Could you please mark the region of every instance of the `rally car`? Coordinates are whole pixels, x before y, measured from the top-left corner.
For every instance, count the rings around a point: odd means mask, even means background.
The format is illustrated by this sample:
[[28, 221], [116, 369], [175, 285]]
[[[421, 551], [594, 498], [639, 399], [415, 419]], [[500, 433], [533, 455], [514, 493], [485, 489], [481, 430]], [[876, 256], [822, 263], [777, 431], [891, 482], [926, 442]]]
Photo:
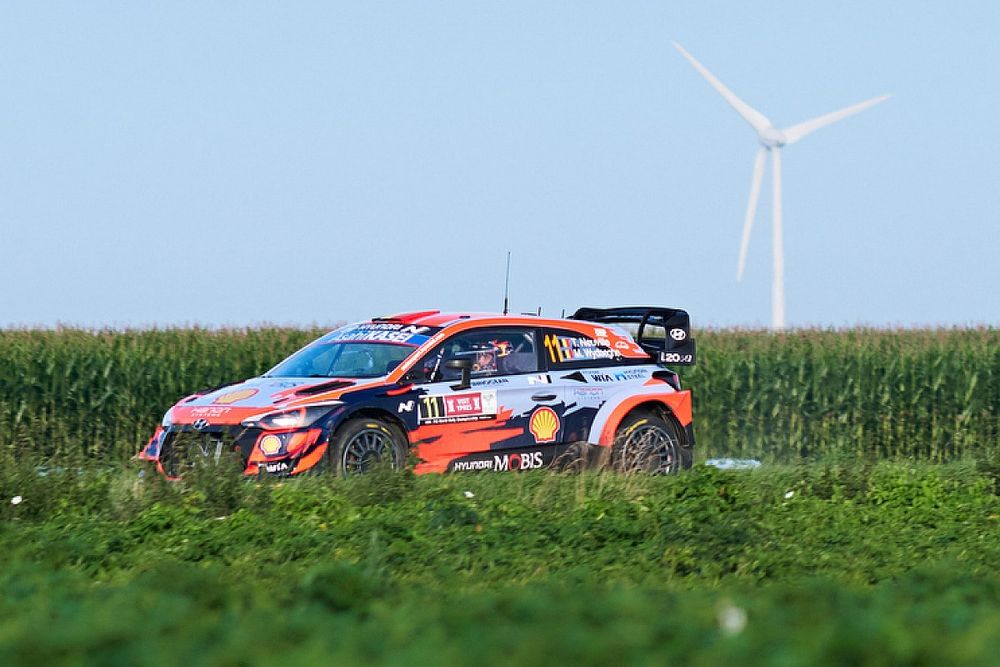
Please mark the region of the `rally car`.
[[549, 319], [540, 316], [411, 312], [350, 324], [322, 336], [259, 377], [198, 392], [179, 401], [165, 413], [161, 424], [139, 455], [172, 479], [180, 476], [193, 462], [237, 452], [246, 475], [296, 475], [322, 469], [345, 475], [361, 473], [379, 463], [399, 469], [415, 459], [415, 473], [485, 471], [499, 472], [599, 463], [627, 470], [672, 473], [692, 465], [692, 396], [669, 366], [694, 364], [696, 355], [686, 311], [655, 307], [602, 308], [581, 308], [569, 318]]

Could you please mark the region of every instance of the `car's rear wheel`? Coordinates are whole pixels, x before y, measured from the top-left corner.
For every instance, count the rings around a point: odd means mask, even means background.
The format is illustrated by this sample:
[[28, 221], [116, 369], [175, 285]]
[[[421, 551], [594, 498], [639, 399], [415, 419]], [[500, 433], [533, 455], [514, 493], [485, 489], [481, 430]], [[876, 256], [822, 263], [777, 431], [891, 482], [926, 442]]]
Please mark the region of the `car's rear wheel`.
[[362, 417], [349, 420], [332, 437], [328, 453], [330, 460], [330, 469], [337, 474], [344, 476], [362, 474], [377, 466], [386, 466], [397, 471], [405, 466], [407, 451], [407, 440], [404, 433], [395, 425], [377, 418]]
[[664, 418], [651, 412], [635, 412], [626, 416], [617, 430], [612, 452], [612, 464], [615, 469], [624, 472], [642, 472], [656, 474], [672, 474], [684, 469], [690, 468], [692, 460], [690, 448], [686, 447], [679, 428], [672, 418]]

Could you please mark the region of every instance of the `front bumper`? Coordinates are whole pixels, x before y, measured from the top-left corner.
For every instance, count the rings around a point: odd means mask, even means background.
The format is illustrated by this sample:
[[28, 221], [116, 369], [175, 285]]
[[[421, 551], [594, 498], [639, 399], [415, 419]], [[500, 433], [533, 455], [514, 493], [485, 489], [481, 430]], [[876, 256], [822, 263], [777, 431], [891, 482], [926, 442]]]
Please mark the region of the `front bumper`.
[[326, 435], [322, 429], [307, 429], [278, 432], [240, 426], [210, 426], [197, 430], [191, 425], [173, 425], [158, 430], [137, 458], [156, 462], [160, 471], [169, 478], [179, 478], [185, 464], [194, 459], [201, 458], [218, 461], [224, 455], [237, 454], [245, 475], [267, 474], [281, 476], [297, 474], [315, 466], [323, 458], [326, 448]]

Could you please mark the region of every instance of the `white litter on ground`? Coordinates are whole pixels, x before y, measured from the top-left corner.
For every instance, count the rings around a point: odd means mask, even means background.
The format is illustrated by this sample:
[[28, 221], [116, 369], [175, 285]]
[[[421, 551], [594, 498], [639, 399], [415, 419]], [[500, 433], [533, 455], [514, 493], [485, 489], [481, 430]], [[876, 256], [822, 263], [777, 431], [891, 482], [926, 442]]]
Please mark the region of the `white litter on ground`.
[[474, 498], [474, 493], [470, 491], [465, 491], [464, 494], [465, 497], [469, 499]]
[[18, 505], [22, 503], [23, 501], [23, 497], [19, 495], [13, 497], [10, 501], [12, 505]]
[[754, 469], [758, 468], [762, 465], [760, 461], [755, 459], [743, 459], [721, 458], [711, 459], [705, 461], [705, 465], [713, 467], [722, 470], [733, 470]]
[[795, 492], [792, 490], [790, 490], [784, 494], [784, 498], [787, 499], [791, 499], [794, 495]]
[[723, 633], [731, 636], [741, 633], [747, 625], [747, 614], [743, 609], [725, 600], [717, 609], [717, 618], [720, 629]]

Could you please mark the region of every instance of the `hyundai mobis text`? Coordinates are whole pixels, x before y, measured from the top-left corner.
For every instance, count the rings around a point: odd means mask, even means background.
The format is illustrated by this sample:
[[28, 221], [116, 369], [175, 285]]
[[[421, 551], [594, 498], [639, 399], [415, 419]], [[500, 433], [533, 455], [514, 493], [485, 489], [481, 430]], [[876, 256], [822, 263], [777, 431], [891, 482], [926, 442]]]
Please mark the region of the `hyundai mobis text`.
[[602, 462], [624, 469], [668, 473], [690, 466], [693, 443], [691, 394], [668, 366], [694, 364], [696, 351], [686, 311], [652, 306], [602, 309], [584, 308], [565, 319], [487, 314], [447, 314], [434, 311], [405, 313], [352, 324], [328, 333], [292, 355], [260, 377], [195, 393], [172, 406], [138, 458], [154, 462], [167, 477], [177, 477], [198, 460], [236, 452], [247, 475], [295, 475], [324, 468], [343, 475], [361, 472], [380, 462], [399, 469], [413, 453], [416, 473], [483, 471], [501, 472]]

